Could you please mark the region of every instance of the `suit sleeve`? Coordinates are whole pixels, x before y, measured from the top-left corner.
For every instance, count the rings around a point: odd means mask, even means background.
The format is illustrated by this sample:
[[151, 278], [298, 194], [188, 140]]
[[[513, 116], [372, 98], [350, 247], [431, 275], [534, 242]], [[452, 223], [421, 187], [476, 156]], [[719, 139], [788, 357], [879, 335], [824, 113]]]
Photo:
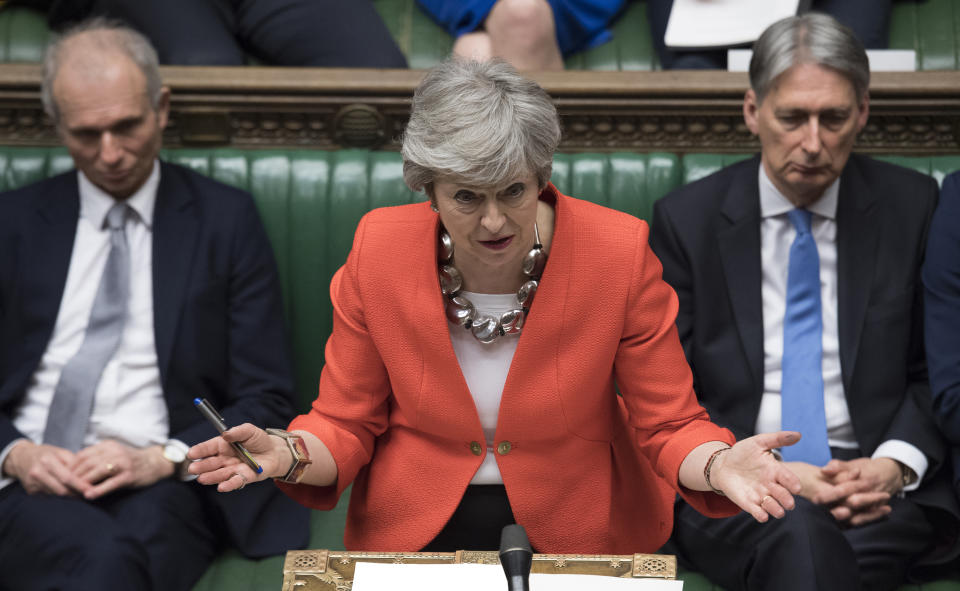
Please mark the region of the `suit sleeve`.
[[936, 418], [944, 434], [953, 445], [960, 445], [960, 176], [953, 174], [944, 180], [939, 203], [931, 225], [922, 276], [925, 293], [925, 339], [930, 381], [933, 396]]
[[359, 269], [366, 221], [361, 219], [347, 263], [337, 271], [331, 283], [330, 292], [333, 309], [333, 330], [325, 349], [325, 363], [320, 380], [319, 393], [308, 414], [296, 417], [288, 428], [304, 430], [313, 433], [328, 447], [337, 465], [338, 477], [336, 484], [326, 487], [277, 483], [287, 494], [302, 504], [315, 509], [324, 510], [334, 507], [343, 491], [353, 482], [359, 472], [372, 458], [377, 437], [387, 429], [389, 422], [389, 398], [392, 391], [387, 370], [366, 327]]
[[[272, 249], [252, 198], [245, 194], [236, 200], [241, 203], [225, 240], [229, 245], [229, 265], [226, 271], [226, 325], [225, 343], [227, 358], [225, 398], [213, 401], [229, 426], [248, 422], [265, 426], [286, 424], [294, 414], [294, 393], [289, 348], [286, 335], [278, 275]], [[210, 438], [210, 425], [200, 417], [191, 426], [171, 436], [191, 445]]]
[[655, 470], [697, 510], [709, 516], [727, 516], [740, 510], [726, 499], [711, 492], [696, 492], [682, 487], [679, 481], [679, 467], [688, 454], [699, 445], [711, 441], [722, 441], [732, 445], [735, 441], [731, 432], [710, 422], [707, 412], [697, 403], [692, 377], [679, 341], [676, 323], [678, 300], [670, 286], [662, 280], [660, 263], [648, 245], [646, 224], [641, 224], [626, 312], [627, 328], [621, 340], [615, 363], [616, 378], [622, 392], [639, 448], [650, 460]]
[[[924, 344], [924, 303], [920, 265], [918, 260], [914, 290], [914, 300], [911, 312], [911, 335], [907, 350], [907, 388], [900, 407], [885, 434], [883, 441], [900, 440], [914, 446], [925, 455], [929, 463], [926, 473], [928, 477], [936, 473], [945, 459], [946, 451], [942, 438], [936, 427]], [[916, 204], [927, 203], [927, 209], [923, 213], [923, 224], [922, 243], [927, 242], [934, 209], [937, 199], [937, 186], [934, 180], [929, 178], [926, 199], [916, 199]]]
[[[680, 240], [672, 219], [661, 199], [654, 204], [654, 209], [650, 239], [650, 245], [663, 267], [663, 279], [675, 292], [678, 299], [676, 322], [679, 338], [692, 372], [694, 391], [700, 392], [700, 382], [694, 362], [694, 338], [693, 273], [688, 253]], [[724, 418], [723, 414], [700, 398], [700, 404], [704, 406], [713, 421], [728, 428], [735, 423]], [[736, 439], [743, 439], [754, 434], [733, 430]]]

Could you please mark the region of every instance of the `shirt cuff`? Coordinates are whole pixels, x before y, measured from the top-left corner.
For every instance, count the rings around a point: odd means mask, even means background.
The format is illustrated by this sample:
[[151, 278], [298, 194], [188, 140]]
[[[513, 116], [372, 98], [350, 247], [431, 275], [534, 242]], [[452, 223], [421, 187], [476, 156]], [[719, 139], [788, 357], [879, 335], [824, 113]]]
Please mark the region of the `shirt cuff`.
[[[18, 443], [22, 441], [30, 441], [28, 438], [22, 437], [13, 440], [0, 451], [0, 468], [2, 466], [13, 447]], [[16, 480], [14, 478], [0, 475], [0, 490], [11, 484]]]
[[896, 439], [883, 442], [875, 451], [870, 458], [874, 459], [885, 457], [895, 460], [903, 464], [912, 469], [917, 476], [916, 481], [909, 485], [903, 488], [903, 492], [910, 492], [919, 488], [929, 464], [925, 454], [913, 445], [904, 441]]
[[[186, 470], [187, 466], [195, 460], [189, 460], [188, 458], [183, 466], [183, 471], [174, 474], [174, 477], [184, 482], [188, 482], [196, 479], [197, 475], [188, 473]], [[164, 447], [168, 446], [175, 447], [181, 450], [185, 457], [190, 447], [185, 442], [175, 439], [169, 439], [164, 443]]]

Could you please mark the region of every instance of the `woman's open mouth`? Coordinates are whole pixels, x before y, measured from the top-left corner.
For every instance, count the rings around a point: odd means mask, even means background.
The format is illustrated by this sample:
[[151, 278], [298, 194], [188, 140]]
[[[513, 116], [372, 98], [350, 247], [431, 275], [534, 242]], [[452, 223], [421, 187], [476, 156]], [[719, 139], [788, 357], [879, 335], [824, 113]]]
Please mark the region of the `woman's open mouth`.
[[494, 240], [479, 241], [482, 245], [492, 250], [500, 250], [504, 249], [509, 246], [513, 239], [513, 235]]

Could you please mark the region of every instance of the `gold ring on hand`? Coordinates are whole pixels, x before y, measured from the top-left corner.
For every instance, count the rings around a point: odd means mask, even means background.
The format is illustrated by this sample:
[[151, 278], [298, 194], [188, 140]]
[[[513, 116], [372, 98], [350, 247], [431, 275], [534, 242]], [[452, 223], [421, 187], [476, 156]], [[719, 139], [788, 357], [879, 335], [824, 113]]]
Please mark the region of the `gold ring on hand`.
[[773, 499], [772, 498], [770, 495], [765, 495], [761, 500], [759, 504], [760, 504], [761, 508], [765, 502], [769, 499]]
[[105, 464], [105, 468], [108, 474], [112, 474], [114, 470], [114, 464], [110, 463]]
[[240, 473], [235, 471], [234, 475], [240, 478], [242, 482], [241, 486], [237, 489], [235, 490], [240, 490], [244, 488], [245, 487], [247, 483], [247, 479]]

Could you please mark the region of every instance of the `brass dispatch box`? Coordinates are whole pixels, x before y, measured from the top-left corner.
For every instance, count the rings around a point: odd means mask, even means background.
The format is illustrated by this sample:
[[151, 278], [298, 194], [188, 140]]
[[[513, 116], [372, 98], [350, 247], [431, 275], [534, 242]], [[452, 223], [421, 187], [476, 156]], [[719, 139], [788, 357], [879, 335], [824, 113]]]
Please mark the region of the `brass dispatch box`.
[[[390, 563], [429, 564], [456, 564], [463, 563], [486, 564], [499, 564], [498, 552], [462, 551], [442, 553], [408, 552], [360, 552], [317, 550], [287, 551], [284, 567], [282, 591], [347, 591], [351, 589], [355, 566], [357, 561]], [[611, 555], [582, 555], [534, 554], [531, 572], [604, 575], [626, 578], [647, 578], [676, 579], [676, 556], [657, 554]]]

